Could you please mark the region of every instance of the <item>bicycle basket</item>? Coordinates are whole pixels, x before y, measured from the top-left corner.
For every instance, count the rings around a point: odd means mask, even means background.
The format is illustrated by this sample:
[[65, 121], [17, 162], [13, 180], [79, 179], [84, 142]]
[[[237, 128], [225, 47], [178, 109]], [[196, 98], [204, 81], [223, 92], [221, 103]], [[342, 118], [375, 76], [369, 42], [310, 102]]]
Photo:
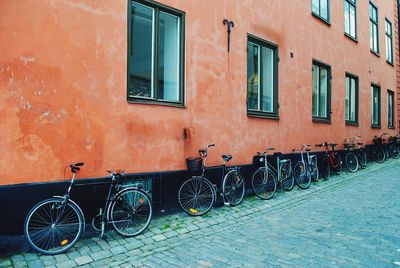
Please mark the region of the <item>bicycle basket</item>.
[[355, 143], [345, 143], [344, 146], [346, 150], [350, 150], [350, 151], [355, 149]]
[[202, 168], [202, 158], [196, 157], [188, 157], [190, 158], [186, 158], [186, 162], [188, 170], [193, 171], [200, 171]]
[[373, 143], [376, 145], [382, 145], [383, 141], [382, 142], [382, 138], [378, 137], [379, 138], [375, 138], [373, 139]]

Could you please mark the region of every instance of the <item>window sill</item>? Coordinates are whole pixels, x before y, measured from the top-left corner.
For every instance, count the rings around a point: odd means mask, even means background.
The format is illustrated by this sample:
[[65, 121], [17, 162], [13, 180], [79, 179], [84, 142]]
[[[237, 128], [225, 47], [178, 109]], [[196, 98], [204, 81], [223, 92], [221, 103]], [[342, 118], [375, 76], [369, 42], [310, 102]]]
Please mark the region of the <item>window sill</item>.
[[388, 129], [394, 130], [397, 129], [393, 126], [388, 126]]
[[381, 129], [381, 126], [379, 125], [371, 125], [371, 128], [377, 129]]
[[316, 18], [324, 23], [328, 26], [330, 27], [331, 25], [329, 20], [327, 20], [319, 15], [313, 12], [312, 11], [312, 15]]
[[127, 100], [129, 104], [140, 104], [153, 105], [166, 106], [180, 108], [186, 108], [186, 106], [182, 103], [178, 102], [174, 102], [159, 100], [150, 99], [142, 98], [129, 98], [128, 96], [128, 100]]
[[358, 122], [350, 121], [346, 121], [346, 125], [348, 126], [352, 126], [357, 127], [359, 126]]
[[313, 117], [312, 120], [313, 123], [320, 123], [327, 124], [331, 124], [331, 120], [327, 118], [321, 118]]
[[279, 120], [279, 115], [276, 113], [261, 112], [257, 111], [249, 111], [248, 109], [247, 114], [248, 117], [262, 118], [266, 119]]
[[391, 62], [387, 60], [386, 59], [387, 64], [391, 65], [393, 68], [394, 66], [393, 62]]
[[375, 56], [380, 57], [380, 56], [379, 52], [373, 51], [375, 50], [370, 49], [370, 52], [375, 55]]
[[357, 37], [354, 37], [346, 33], [344, 33], [344, 37], [345, 36], [354, 42], [358, 44], [358, 42]]

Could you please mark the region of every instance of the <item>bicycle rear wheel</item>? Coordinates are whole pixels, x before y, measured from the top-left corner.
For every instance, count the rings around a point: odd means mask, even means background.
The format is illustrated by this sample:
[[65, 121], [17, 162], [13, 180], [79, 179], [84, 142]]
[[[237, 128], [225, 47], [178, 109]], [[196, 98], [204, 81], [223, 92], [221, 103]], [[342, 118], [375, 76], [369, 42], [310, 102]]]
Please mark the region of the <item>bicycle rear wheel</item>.
[[357, 155], [358, 161], [360, 165], [361, 169], [365, 169], [367, 164], [367, 156], [365, 151], [364, 150], [360, 150]]
[[330, 166], [329, 159], [325, 156], [322, 163], [322, 178], [323, 176], [324, 180], [328, 180], [330, 176], [331, 170]]
[[400, 153], [399, 148], [397, 145], [393, 144], [392, 143], [389, 147], [389, 153], [392, 158], [398, 159], [400, 157]]
[[358, 160], [356, 156], [353, 152], [348, 152], [345, 159], [345, 163], [348, 170], [352, 173], [356, 172], [358, 170], [358, 166], [359, 166]]
[[294, 172], [294, 176], [296, 184], [302, 189], [308, 189], [311, 183], [311, 174], [308, 172], [306, 167], [304, 163], [303, 162], [299, 162], [295, 165]]
[[235, 171], [231, 171], [224, 177], [222, 185], [222, 194], [223, 192], [224, 201], [229, 203], [229, 205], [234, 206], [240, 204], [243, 199], [245, 191], [245, 182], [243, 178], [239, 172]]
[[261, 199], [266, 200], [270, 199], [275, 195], [277, 186], [276, 183], [276, 177], [271, 171], [264, 168], [260, 168], [255, 171], [255, 172], [252, 177], [252, 181], [251, 182], [253, 191], [257, 197]]
[[190, 215], [195, 216], [200, 216], [206, 214], [212, 207], [214, 203], [215, 199], [215, 193], [212, 184], [206, 178], [202, 177], [192, 177], [192, 178], [184, 182], [180, 188], [178, 194], [178, 200], [181, 207], [183, 211]]
[[132, 237], [141, 234], [148, 226], [152, 218], [152, 206], [150, 198], [147, 193], [142, 190], [135, 188], [127, 188], [118, 192], [110, 204], [109, 217], [112, 224], [116, 232], [125, 237]]
[[282, 185], [282, 188], [287, 191], [291, 191], [293, 188], [295, 183], [291, 166], [290, 161], [289, 161], [282, 164], [280, 170], [280, 181]]
[[339, 154], [340, 153], [335, 152], [333, 160], [334, 166], [334, 168], [336, 175], [340, 175], [340, 174], [342, 171], [343, 166], [343, 162]]
[[54, 197], [42, 201], [34, 206], [28, 214], [25, 220], [24, 227], [24, 233], [26, 240], [32, 249], [40, 253], [47, 255], [53, 255], [63, 253], [70, 249], [79, 239], [84, 227], [84, 223], [83, 216], [79, 207], [70, 201], [65, 203], [63, 198]]
[[385, 153], [383, 149], [384, 148], [379, 147], [377, 148], [375, 148], [373, 152], [374, 158], [377, 163], [383, 163], [385, 161], [386, 157]]

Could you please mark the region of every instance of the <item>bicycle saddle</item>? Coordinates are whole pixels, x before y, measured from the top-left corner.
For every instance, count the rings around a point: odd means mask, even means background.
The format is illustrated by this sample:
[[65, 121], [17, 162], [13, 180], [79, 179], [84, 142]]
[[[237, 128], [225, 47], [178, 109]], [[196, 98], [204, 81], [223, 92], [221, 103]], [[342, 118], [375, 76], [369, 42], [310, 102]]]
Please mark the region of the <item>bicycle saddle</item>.
[[310, 148], [306, 148], [305, 150], [306, 152], [310, 152], [312, 150]]
[[221, 156], [224, 160], [225, 161], [227, 162], [231, 160], [232, 159], [232, 155], [221, 155]]
[[113, 176], [120, 175], [122, 174], [124, 170], [123, 169], [119, 169], [114, 171], [110, 170], [105, 170]]
[[363, 143], [359, 143], [358, 141], [357, 145], [363, 145]]
[[333, 147], [333, 148], [337, 146], [339, 144], [335, 144], [331, 143], [330, 146]]

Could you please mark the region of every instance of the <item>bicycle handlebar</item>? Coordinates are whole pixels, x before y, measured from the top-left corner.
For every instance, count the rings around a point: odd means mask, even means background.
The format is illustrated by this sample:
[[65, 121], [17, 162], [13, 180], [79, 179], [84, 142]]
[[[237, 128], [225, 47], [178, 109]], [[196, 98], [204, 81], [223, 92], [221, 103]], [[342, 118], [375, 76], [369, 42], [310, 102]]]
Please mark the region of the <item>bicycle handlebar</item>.
[[71, 164], [70, 167], [72, 173], [77, 173], [75, 172], [80, 170], [79, 166], [83, 166], [85, 164], [82, 162], [77, 162], [79, 163]]
[[213, 147], [215, 146], [215, 144], [210, 144], [206, 146], [208, 147], [206, 148]]

